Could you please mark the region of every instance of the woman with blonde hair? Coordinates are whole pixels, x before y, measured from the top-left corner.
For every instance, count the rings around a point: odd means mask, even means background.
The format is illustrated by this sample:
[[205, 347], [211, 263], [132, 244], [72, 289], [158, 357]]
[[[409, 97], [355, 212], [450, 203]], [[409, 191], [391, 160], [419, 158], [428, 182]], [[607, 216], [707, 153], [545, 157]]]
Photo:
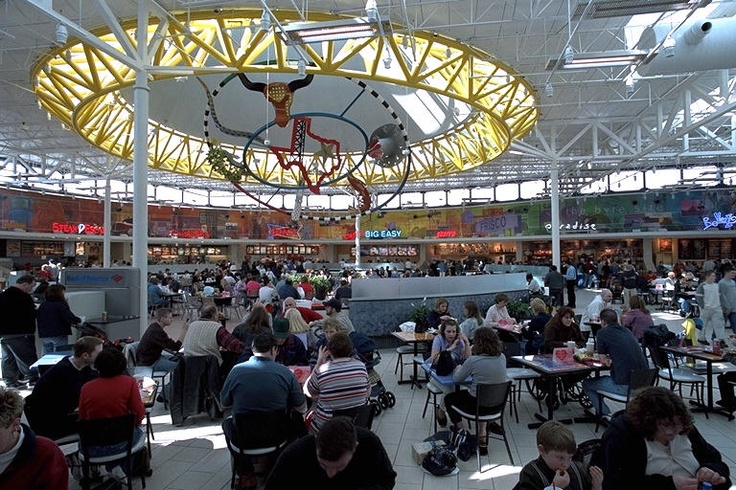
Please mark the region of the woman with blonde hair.
[[290, 327], [289, 333], [295, 334], [304, 333], [309, 331], [309, 326], [303, 318], [300, 312], [295, 308], [289, 308], [284, 314], [284, 318], [288, 319]]
[[523, 335], [526, 340], [525, 355], [537, 354], [544, 345], [544, 332], [546, 324], [551, 320], [551, 316], [547, 312], [547, 305], [541, 298], [535, 298], [530, 301], [530, 306], [534, 316], [530, 321], [523, 331]]

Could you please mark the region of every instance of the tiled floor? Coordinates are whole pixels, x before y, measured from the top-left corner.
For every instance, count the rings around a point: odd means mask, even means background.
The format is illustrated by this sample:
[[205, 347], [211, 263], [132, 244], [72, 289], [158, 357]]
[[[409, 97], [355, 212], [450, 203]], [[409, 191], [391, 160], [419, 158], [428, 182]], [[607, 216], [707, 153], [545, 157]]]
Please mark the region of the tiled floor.
[[[526, 428], [538, 406], [524, 393], [520, 407], [520, 424], [507, 415], [506, 422], [515, 464], [511, 465], [502, 442], [491, 442], [490, 457], [483, 460], [483, 471], [477, 473], [475, 456], [467, 462], [460, 462], [460, 473], [454, 476], [439, 478], [425, 474], [412, 460], [411, 446], [432, 434], [432, 421], [429, 414], [424, 420], [421, 416], [427, 389], [412, 389], [407, 385], [396, 385], [397, 378], [393, 373], [396, 357], [394, 349], [384, 349], [382, 362], [377, 368], [387, 389], [395, 394], [397, 401], [396, 406], [386, 410], [374, 420], [374, 430], [382, 440], [398, 474], [396, 489], [404, 490], [422, 489], [427, 490], [439, 489], [446, 490], [479, 489], [510, 490], [516, 482], [522, 465], [537, 456], [534, 431]], [[230, 468], [228, 454], [218, 421], [211, 422], [207, 416], [188, 421], [185, 427], [173, 427], [161, 404], [157, 404], [152, 417], [155, 433], [152, 458], [153, 474], [147, 481], [147, 488], [153, 490], [200, 489], [216, 490], [229, 488]], [[719, 449], [731, 467], [732, 473], [736, 471], [736, 422], [730, 422], [720, 415], [712, 415], [708, 421], [703, 414], [695, 414], [696, 424], [708, 441]], [[593, 424], [574, 424], [570, 426], [579, 442], [596, 437]], [[665, 322], [676, 332], [682, 320], [676, 315], [654, 312], [656, 323]], [[581, 408], [575, 404], [567, 404], [560, 409], [559, 416], [576, 416], [581, 414]], [[577, 305], [587, 305], [594, 295], [592, 291], [579, 291]], [[140, 488], [140, 478], [134, 481], [134, 488]], [[75, 481], [71, 488], [79, 488]]]

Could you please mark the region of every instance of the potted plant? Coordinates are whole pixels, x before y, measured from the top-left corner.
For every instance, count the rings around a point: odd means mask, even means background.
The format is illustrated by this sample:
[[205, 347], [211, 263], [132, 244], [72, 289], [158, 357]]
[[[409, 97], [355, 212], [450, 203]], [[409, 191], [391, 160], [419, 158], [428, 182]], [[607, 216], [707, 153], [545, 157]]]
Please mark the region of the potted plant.
[[430, 310], [426, 302], [426, 296], [420, 303], [416, 304], [412, 303], [412, 309], [409, 315], [409, 319], [415, 323], [415, 333], [422, 333], [426, 331], [428, 326], [428, 316]]
[[309, 282], [314, 288], [314, 297], [322, 302], [326, 297], [331, 287], [331, 282], [326, 278], [322, 276], [317, 275], [309, 278]]
[[530, 305], [520, 300], [510, 301], [507, 305], [507, 310], [510, 316], [518, 321], [525, 320], [530, 318]]

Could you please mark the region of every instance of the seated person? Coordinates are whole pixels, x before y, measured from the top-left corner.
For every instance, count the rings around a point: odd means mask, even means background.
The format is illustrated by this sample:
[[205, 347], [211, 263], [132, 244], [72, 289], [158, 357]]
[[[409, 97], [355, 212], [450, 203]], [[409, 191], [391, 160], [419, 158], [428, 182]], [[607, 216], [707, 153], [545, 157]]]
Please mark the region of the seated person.
[[325, 347], [320, 347], [318, 359], [314, 369], [305, 384], [305, 391], [315, 403], [312, 412], [307, 416], [309, 432], [313, 434], [317, 433], [327, 420], [331, 419], [335, 410], [344, 410], [359, 407], [366, 403], [371, 389], [366, 368], [362, 362], [353, 358], [353, 346], [349, 336], [342, 332], [333, 334]]
[[437, 298], [434, 308], [429, 313], [427, 319], [427, 327], [431, 329], [438, 329], [442, 321], [442, 317], [449, 316], [449, 301], [445, 298]]
[[189, 325], [185, 323], [178, 340], [175, 341], [166, 333], [165, 328], [171, 325], [173, 321], [172, 311], [168, 308], [161, 308], [156, 311], [156, 321], [150, 324], [144, 333], [136, 350], [136, 356], [137, 364], [141, 366], [151, 366], [154, 371], [162, 371], [171, 372], [176, 366], [176, 361], [171, 360], [171, 355], [177, 352], [181, 349], [183, 341], [187, 333]]
[[[342, 311], [342, 302], [333, 298], [323, 303], [326, 317], [334, 318], [340, 322], [343, 326], [342, 331], [349, 335], [355, 331], [355, 329], [346, 311]], [[313, 325], [322, 323], [318, 321], [313, 323]]]
[[347, 278], [342, 278], [340, 281], [340, 285], [335, 291], [334, 296], [335, 298], [344, 302], [347, 300], [349, 301], [352, 297], [352, 289], [350, 284]]
[[570, 490], [602, 490], [603, 474], [602, 470], [596, 466], [585, 468], [583, 464], [572, 459], [577, 449], [574, 435], [568, 427], [557, 421], [546, 421], [538, 430], [536, 436], [539, 458], [525, 465], [519, 476], [519, 481], [513, 490], [544, 490], [548, 488], [556, 488]]
[[625, 410], [615, 414], [608, 428], [603, 435], [599, 463], [605, 475], [604, 490], [625, 489], [635, 490], [644, 489], [650, 490], [699, 489], [699, 482], [710, 482], [714, 490], [726, 490], [730, 488], [729, 467], [723, 460], [718, 450], [707, 442], [693, 424], [693, 417], [683, 400], [673, 391], [664, 387], [650, 387], [641, 391], [628, 404]]
[[[471, 346], [470, 342], [460, 330], [456, 320], [446, 317], [439, 326], [439, 333], [433, 340], [429, 362], [433, 365], [437, 363], [442, 351], [447, 351], [451, 353], [454, 366], [461, 364], [471, 356]], [[436, 415], [439, 425], [443, 427], [447, 425], [447, 418], [445, 412], [444, 402], [442, 400], [436, 407]], [[454, 387], [438, 383], [430, 379], [429, 383], [431, 383], [434, 389], [441, 391], [446, 394], [454, 390]]]
[[490, 327], [497, 328], [499, 324], [504, 323], [508, 325], [512, 325], [516, 323], [516, 320], [510, 316], [507, 309], [507, 305], [509, 302], [509, 297], [504, 293], [498, 293], [495, 298], [495, 304], [488, 309], [485, 319], [484, 325]]
[[252, 355], [251, 346], [256, 336], [263, 333], [272, 333], [271, 326], [273, 319], [262, 304], [256, 303], [243, 321], [235, 327], [231, 334], [245, 344], [246, 347], [237, 362], [244, 362]]
[[275, 361], [286, 366], [301, 365], [308, 365], [306, 345], [295, 335], [290, 332], [290, 325], [289, 320], [282, 318], [277, 318], [273, 320], [273, 333], [278, 346], [278, 351]]
[[223, 316], [217, 311], [217, 306], [212, 304], [202, 307], [200, 314], [200, 319], [191, 323], [183, 342], [183, 352], [185, 356], [216, 356], [220, 366], [224, 362], [220, 349], [238, 354], [242, 353], [246, 346], [229, 332], [221, 323]]
[[[138, 445], [145, 436], [139, 426], [145, 417], [145, 411], [137, 381], [127, 374], [127, 360], [121, 351], [115, 348], [108, 348], [99, 353], [95, 362], [99, 377], [87, 383], [82, 387], [79, 406], [79, 420], [88, 420], [123, 416], [127, 414], [134, 414], [136, 427], [133, 437], [133, 446]], [[111, 446], [96, 446], [88, 448], [90, 456], [96, 457], [117, 454], [125, 450], [126, 442]], [[129, 468], [123, 468], [124, 472], [129, 473]]]
[[282, 317], [291, 309], [296, 309], [301, 315], [305, 322], [309, 324], [313, 322], [322, 320], [322, 315], [318, 312], [310, 308], [302, 307], [296, 305], [296, 300], [291, 297], [286, 297], [283, 302], [283, 307], [284, 311]]
[[52, 439], [56, 439], [76, 433], [76, 425], [77, 416], [75, 412], [78, 407], [81, 390], [83, 385], [97, 376], [97, 372], [91, 368], [103, 347], [103, 341], [96, 337], [87, 336], [79, 338], [75, 343], [73, 356], [65, 357], [41, 376], [26, 400], [25, 407], [26, 417], [35, 433]]
[[316, 365], [320, 350], [325, 347], [334, 334], [342, 331], [342, 324], [334, 318], [326, 318], [322, 324], [322, 336], [319, 337], [315, 343], [309, 360], [309, 364], [312, 369]]
[[167, 299], [163, 296], [163, 292], [160, 286], [160, 280], [156, 276], [152, 276], [149, 280], [149, 283], [147, 288], [148, 300], [148, 307], [155, 307], [162, 306], [167, 304]]
[[461, 332], [472, 342], [474, 337], [475, 330], [483, 326], [484, 320], [483, 316], [480, 313], [476, 301], [465, 301], [463, 308], [463, 315], [465, 318], [459, 326]]
[[45, 490], [67, 490], [69, 486], [69, 473], [64, 454], [54, 442], [42, 436], [36, 436], [29, 427], [21, 423], [24, 401], [18, 392], [10, 389], [0, 388], [0, 487], [4, 489]]
[[543, 300], [539, 298], [533, 298], [530, 303], [530, 307], [534, 316], [526, 327], [522, 332], [523, 337], [526, 339], [525, 352], [526, 355], [538, 354], [545, 344], [544, 332], [546, 326], [552, 318], [547, 312], [547, 306]]
[[544, 329], [544, 334], [545, 340], [543, 353], [551, 353], [555, 348], [562, 347], [566, 347], [567, 341], [574, 341], [578, 347], [582, 347], [586, 343], [578, 326], [574, 321], [574, 311], [568, 307], [560, 307], [553, 318], [547, 324]]
[[277, 490], [301, 488], [308, 482], [308, 487], [323, 490], [367, 489], [380, 490], [389, 490], [395, 487], [396, 472], [393, 470], [391, 462], [378, 436], [366, 429], [357, 427], [346, 417], [337, 417], [326, 422], [318, 434], [300, 438], [285, 449], [278, 458], [267, 479], [265, 486], [266, 490]]

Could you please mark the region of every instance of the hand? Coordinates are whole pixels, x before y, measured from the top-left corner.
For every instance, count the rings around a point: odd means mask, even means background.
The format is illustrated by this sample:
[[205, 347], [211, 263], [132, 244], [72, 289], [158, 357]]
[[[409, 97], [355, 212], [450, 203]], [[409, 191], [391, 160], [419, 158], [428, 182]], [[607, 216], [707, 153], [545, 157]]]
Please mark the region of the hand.
[[726, 479], [717, 472], [709, 468], [705, 467], [701, 467], [696, 473], [696, 477], [699, 481], [704, 482], [709, 482], [715, 485], [725, 483]]
[[697, 478], [688, 477], [682, 476], [674, 476], [672, 477], [676, 490], [698, 490], [699, 486], [699, 482]]
[[604, 476], [602, 471], [600, 467], [594, 466], [590, 466], [589, 470], [592, 482], [591, 490], [602, 490], [602, 483]]
[[552, 483], [556, 487], [563, 489], [568, 487], [570, 483], [570, 478], [568, 473], [564, 470], [557, 470], [554, 478]]
[[326, 346], [321, 346], [319, 349], [317, 364], [320, 365], [324, 363], [330, 355], [330, 354]]

